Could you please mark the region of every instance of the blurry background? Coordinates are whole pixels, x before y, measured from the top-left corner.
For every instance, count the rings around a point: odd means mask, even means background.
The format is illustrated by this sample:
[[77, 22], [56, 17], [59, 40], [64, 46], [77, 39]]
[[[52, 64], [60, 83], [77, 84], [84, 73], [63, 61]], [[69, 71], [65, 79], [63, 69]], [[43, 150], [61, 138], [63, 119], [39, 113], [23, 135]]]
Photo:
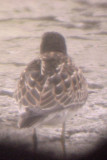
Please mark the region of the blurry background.
[[[0, 0], [0, 143], [9, 143], [26, 145], [26, 149], [32, 150], [32, 145], [31, 136], [32, 132], [31, 129], [18, 129], [17, 125], [18, 115], [18, 107], [12, 96], [17, 84], [18, 77], [28, 63], [36, 57], [39, 56], [39, 47], [43, 33], [49, 31], [55, 31], [61, 33], [66, 39], [68, 49], [68, 53], [72, 58], [76, 65], [82, 68], [89, 85], [89, 96], [87, 102], [81, 110], [79, 114], [67, 122], [66, 133], [66, 139], [67, 155], [79, 155], [91, 151], [103, 141], [107, 139], [107, 68], [107, 0], [56, 0], [52, 1], [48, 0]], [[58, 158], [63, 154], [59, 140], [61, 128], [57, 127], [43, 126], [42, 128], [38, 128], [39, 146], [40, 151], [50, 152], [56, 154]]]

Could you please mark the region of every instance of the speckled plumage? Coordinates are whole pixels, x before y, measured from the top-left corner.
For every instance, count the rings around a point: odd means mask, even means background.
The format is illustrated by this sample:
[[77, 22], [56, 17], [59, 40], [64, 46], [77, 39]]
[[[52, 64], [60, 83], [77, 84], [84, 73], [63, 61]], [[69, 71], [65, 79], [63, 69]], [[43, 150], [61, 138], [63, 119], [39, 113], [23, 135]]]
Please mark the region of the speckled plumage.
[[[20, 108], [20, 117], [19, 126], [22, 127], [27, 127], [32, 125], [38, 122], [39, 121], [44, 121], [44, 119], [48, 117], [47, 116], [53, 112], [59, 112], [64, 109], [71, 108], [71, 112], [73, 107], [83, 106], [86, 101], [87, 97], [87, 84], [85, 79], [80, 69], [75, 66], [72, 62], [71, 58], [67, 55], [66, 50], [66, 48], [61, 52], [60, 46], [55, 49], [51, 48], [47, 50], [49, 44], [51, 45], [51, 39], [54, 35], [54, 39], [52, 41], [52, 47], [56, 47], [53, 45], [55, 37], [55, 34], [59, 37], [60, 37], [59, 41], [61, 41], [61, 35], [57, 33], [53, 32], [50, 32], [45, 35], [48, 38], [48, 37], [51, 33], [51, 37], [49, 40], [50, 43], [44, 44], [43, 44], [46, 39], [44, 37], [44, 39], [41, 46], [46, 45], [45, 50], [41, 48], [41, 58], [33, 61], [27, 66], [22, 74], [21, 74], [17, 89], [15, 93], [16, 100], [18, 101]], [[65, 42], [60, 42], [61, 45], [61, 43], [65, 45]]]

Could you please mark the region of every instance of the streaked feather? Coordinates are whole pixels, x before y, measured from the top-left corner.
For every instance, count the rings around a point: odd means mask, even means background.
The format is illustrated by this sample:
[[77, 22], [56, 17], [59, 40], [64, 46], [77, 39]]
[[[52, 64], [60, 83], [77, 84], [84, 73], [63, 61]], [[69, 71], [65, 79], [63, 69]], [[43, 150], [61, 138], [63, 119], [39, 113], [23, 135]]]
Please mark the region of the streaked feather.
[[[55, 108], [54, 112], [61, 109], [71, 108], [72, 110], [72, 107], [82, 106], [85, 102], [87, 98], [87, 84], [85, 79], [80, 69], [77, 68], [72, 62], [70, 58], [66, 56], [66, 57], [62, 55], [60, 63], [59, 62], [55, 64], [57, 67], [53, 66], [54, 64], [53, 64], [49, 61], [45, 63], [42, 65], [43, 61], [41, 59], [37, 60], [35, 60], [29, 64], [25, 70], [21, 75], [18, 85], [18, 88], [15, 95], [16, 95], [16, 99], [20, 105], [20, 109], [24, 110], [25, 111], [21, 113], [21, 118], [19, 123], [20, 127], [24, 127], [29, 126], [35, 123], [41, 119], [43, 120], [46, 116], [52, 112], [53, 112], [53, 108]], [[44, 114], [46, 110], [49, 110], [49, 113]], [[39, 113], [42, 112], [42, 114]]]

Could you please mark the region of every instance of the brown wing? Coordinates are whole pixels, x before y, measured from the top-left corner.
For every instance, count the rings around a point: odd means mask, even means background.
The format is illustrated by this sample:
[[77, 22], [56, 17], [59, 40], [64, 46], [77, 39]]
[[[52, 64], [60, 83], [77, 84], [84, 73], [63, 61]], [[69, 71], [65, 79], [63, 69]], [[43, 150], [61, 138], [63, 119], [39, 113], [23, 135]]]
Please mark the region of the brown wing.
[[28, 66], [26, 70], [22, 73], [18, 86], [18, 89], [16, 93], [16, 98], [20, 105], [20, 108], [25, 111], [21, 113], [21, 118], [19, 124], [20, 127], [25, 127], [31, 125], [37, 121], [41, 118], [45, 117], [49, 113], [50, 113], [59, 109], [63, 109], [69, 107], [71, 107], [77, 105], [82, 105], [85, 103], [87, 96], [87, 91], [85, 79], [79, 69], [72, 65], [71, 61], [68, 66], [65, 62], [65, 64], [60, 67], [59, 67], [58, 71], [51, 75], [41, 75], [40, 68], [40, 61], [35, 61], [35, 62]]
[[71, 108], [74, 106], [80, 106], [84, 104], [87, 98], [87, 84], [85, 79], [81, 71], [73, 65], [71, 64], [68, 66], [67, 67], [65, 63], [65, 65], [61, 70], [61, 72], [57, 73], [53, 74], [55, 75], [50, 76], [48, 82], [47, 86], [47, 90], [43, 90], [41, 97], [41, 106], [42, 108], [55, 107], [55, 105], [59, 105], [63, 107], [61, 108], [66, 108], [70, 107]]
[[28, 108], [36, 107], [34, 108], [40, 107], [41, 93], [43, 89], [44, 83], [45, 85], [46, 78], [40, 74], [40, 61], [39, 61], [35, 60], [37, 61], [32, 62], [25, 70], [21, 75], [20, 78], [15, 96], [16, 98], [16, 99], [20, 105], [21, 108], [19, 109], [27, 108], [26, 106], [30, 107]]

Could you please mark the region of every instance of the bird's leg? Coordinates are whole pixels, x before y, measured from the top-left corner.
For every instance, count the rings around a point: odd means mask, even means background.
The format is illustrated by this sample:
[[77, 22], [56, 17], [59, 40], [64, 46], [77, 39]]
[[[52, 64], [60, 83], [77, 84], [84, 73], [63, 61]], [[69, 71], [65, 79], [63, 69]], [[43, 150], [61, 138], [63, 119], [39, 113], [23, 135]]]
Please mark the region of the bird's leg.
[[33, 138], [32, 136], [33, 144], [33, 148], [35, 153], [37, 153], [38, 141], [37, 137], [36, 128], [34, 128], [33, 131]]
[[61, 137], [61, 141], [63, 153], [63, 158], [66, 159], [66, 151], [65, 138], [65, 120], [62, 125], [62, 130]]

